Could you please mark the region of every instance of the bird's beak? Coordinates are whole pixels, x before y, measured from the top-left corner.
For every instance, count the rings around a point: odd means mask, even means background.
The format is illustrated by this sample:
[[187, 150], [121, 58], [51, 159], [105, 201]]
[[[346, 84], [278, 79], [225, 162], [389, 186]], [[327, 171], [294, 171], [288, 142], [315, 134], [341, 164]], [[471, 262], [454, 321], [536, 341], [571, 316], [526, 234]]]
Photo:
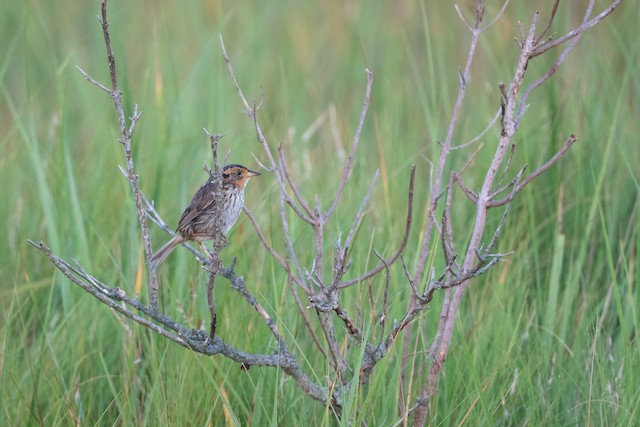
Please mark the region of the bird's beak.
[[248, 174], [247, 172], [247, 177], [252, 177], [261, 175], [261, 173], [255, 171], [249, 170], [247, 168]]

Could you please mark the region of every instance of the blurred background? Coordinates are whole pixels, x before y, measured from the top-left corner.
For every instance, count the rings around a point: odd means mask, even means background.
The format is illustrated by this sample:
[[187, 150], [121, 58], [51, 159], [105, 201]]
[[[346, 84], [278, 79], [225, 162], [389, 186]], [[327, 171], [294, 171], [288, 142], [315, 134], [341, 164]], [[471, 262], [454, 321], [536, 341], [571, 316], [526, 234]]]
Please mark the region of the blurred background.
[[[115, 111], [107, 95], [81, 78], [76, 65], [106, 85], [109, 79], [98, 1], [31, 0], [0, 5], [0, 260], [0, 396], [2, 424], [195, 425], [334, 425], [332, 412], [302, 394], [279, 370], [255, 368], [246, 373], [230, 360], [198, 356], [120, 318], [64, 278], [26, 239], [43, 240], [61, 257], [75, 259], [104, 282], [146, 299], [145, 262], [129, 185], [116, 166], [124, 164]], [[230, 150], [229, 161], [256, 169], [265, 157], [226, 70], [217, 35], [222, 34], [240, 84], [249, 100], [264, 100], [258, 119], [273, 150], [282, 143], [293, 173], [308, 201], [318, 195], [325, 210], [330, 203], [359, 118], [368, 67], [375, 75], [372, 98], [352, 176], [333, 222], [327, 225], [326, 250], [331, 253], [335, 239], [348, 229], [376, 169], [381, 174], [353, 251], [352, 276], [376, 262], [372, 248], [388, 255], [400, 240], [404, 224], [409, 166], [417, 163], [415, 224], [405, 256], [410, 267], [416, 262], [429, 192], [429, 162], [438, 158], [438, 141], [444, 139], [458, 88], [458, 68], [464, 66], [470, 34], [449, 2], [389, 1], [123, 1], [109, 1], [111, 37], [127, 114], [136, 103], [143, 112], [132, 141], [140, 186], [172, 228], [206, 175], [201, 166], [212, 161], [204, 128], [222, 134], [221, 154]], [[514, 165], [528, 164], [531, 171], [546, 161], [573, 132], [579, 140], [560, 162], [521, 193], [514, 205], [498, 248], [515, 253], [473, 284], [465, 296], [449, 357], [430, 414], [432, 424], [635, 425], [638, 421], [638, 284], [640, 146], [638, 140], [640, 53], [637, 46], [640, 13], [636, 2], [626, 2], [602, 24], [588, 31], [561, 70], [529, 98], [530, 106], [517, 137]], [[536, 6], [546, 21], [552, 2], [514, 2], [480, 40], [454, 144], [464, 143], [484, 129], [499, 108], [498, 83], [511, 81], [517, 58], [518, 19], [527, 29]], [[241, 217], [222, 259], [238, 258], [237, 269], [262, 304], [276, 317], [306, 371], [321, 384], [331, 368], [315, 352], [288, 291], [286, 277], [262, 247], [246, 218]], [[207, 322], [205, 276], [195, 260], [179, 248], [160, 269], [162, 311], [196, 328]], [[353, 397], [362, 411], [345, 417], [343, 423], [363, 419], [371, 425], [392, 425], [399, 417], [400, 342]], [[223, 282], [216, 288], [221, 337], [243, 350], [268, 353], [274, 342], [259, 317]], [[283, 249], [276, 182], [268, 172], [248, 185], [246, 203], [275, 247]], [[408, 405], [413, 404], [426, 375], [422, 366], [439, 318], [440, 294], [417, 322]], [[365, 331], [375, 329], [383, 278], [341, 294], [341, 303], [358, 317]], [[483, 148], [464, 177], [468, 187], [477, 190], [492, 156], [500, 129], [494, 126], [481, 141]], [[390, 291], [389, 318], [402, 318], [411, 292], [400, 268], [393, 269]], [[469, 236], [474, 207], [457, 193], [454, 207], [456, 242], [462, 248]], [[561, 2], [553, 31], [562, 34], [581, 23], [584, 1]], [[554, 62], [560, 50], [531, 61], [527, 82], [532, 82]], [[313, 241], [310, 231], [293, 223], [294, 242], [301, 251]], [[460, 168], [476, 147], [453, 153], [448, 169]], [[487, 0], [486, 22], [491, 21], [503, 4]], [[168, 237], [152, 226], [153, 247], [159, 247]], [[462, 13], [471, 21], [475, 2], [459, 3]], [[302, 262], [309, 264], [314, 254], [302, 252]], [[597, 0], [596, 14], [609, 4]]]

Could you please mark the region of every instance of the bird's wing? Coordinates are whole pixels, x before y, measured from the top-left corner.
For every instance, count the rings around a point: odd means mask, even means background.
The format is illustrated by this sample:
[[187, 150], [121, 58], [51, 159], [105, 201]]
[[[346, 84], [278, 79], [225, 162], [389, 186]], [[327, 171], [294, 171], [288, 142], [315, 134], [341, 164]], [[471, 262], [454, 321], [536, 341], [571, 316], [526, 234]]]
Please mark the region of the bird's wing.
[[212, 204], [214, 199], [213, 196], [213, 182], [209, 181], [199, 188], [188, 207], [186, 208], [181, 217], [178, 224], [178, 231], [192, 221]]

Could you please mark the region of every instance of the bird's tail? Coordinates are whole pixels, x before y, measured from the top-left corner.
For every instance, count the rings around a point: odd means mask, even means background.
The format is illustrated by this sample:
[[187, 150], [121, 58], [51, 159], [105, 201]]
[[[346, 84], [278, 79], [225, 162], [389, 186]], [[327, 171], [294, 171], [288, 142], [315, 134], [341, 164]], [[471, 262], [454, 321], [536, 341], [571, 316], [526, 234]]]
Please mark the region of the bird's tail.
[[177, 246], [185, 242], [186, 240], [185, 238], [179, 235], [176, 235], [168, 242], [163, 246], [150, 258], [149, 263], [157, 267]]

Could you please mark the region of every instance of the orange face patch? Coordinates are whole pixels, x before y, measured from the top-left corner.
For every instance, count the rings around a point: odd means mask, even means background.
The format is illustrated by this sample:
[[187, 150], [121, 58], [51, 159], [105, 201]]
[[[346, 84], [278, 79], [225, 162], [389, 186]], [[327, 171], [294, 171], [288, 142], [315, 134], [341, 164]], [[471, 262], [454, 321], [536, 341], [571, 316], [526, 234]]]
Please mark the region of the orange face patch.
[[223, 179], [228, 182], [232, 183], [241, 188], [244, 188], [249, 179], [254, 176], [260, 175], [260, 173], [250, 170], [242, 166], [238, 165], [234, 165], [224, 169], [223, 174]]

